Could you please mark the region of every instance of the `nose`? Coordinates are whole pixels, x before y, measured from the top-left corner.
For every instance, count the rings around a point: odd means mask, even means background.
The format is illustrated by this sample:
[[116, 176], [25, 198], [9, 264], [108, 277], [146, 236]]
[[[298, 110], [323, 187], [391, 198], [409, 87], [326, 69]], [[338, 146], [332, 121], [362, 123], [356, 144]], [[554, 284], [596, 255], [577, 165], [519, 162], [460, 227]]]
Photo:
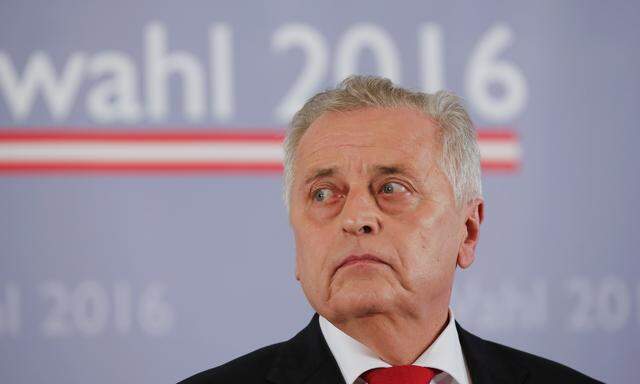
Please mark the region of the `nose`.
[[342, 219], [342, 226], [343, 232], [353, 235], [358, 236], [370, 234], [374, 235], [380, 232], [381, 228], [381, 222], [378, 208], [374, 198], [366, 190], [359, 192], [352, 189], [347, 196], [341, 213]]

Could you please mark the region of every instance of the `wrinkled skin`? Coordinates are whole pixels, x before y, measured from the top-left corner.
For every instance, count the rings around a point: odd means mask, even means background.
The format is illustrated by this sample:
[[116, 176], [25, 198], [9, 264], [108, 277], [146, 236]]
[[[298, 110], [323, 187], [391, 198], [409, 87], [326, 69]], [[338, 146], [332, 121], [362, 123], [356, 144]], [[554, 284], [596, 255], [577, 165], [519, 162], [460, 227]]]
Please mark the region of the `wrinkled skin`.
[[[435, 339], [447, 320], [447, 313], [456, 266], [466, 268], [474, 261], [483, 207], [480, 197], [457, 206], [451, 184], [438, 165], [441, 149], [438, 129], [430, 118], [411, 108], [367, 108], [346, 112], [326, 112], [313, 122], [299, 143], [294, 164], [295, 179], [291, 189], [290, 218], [296, 245], [296, 276], [313, 308], [343, 331], [367, 345], [390, 363], [410, 363]], [[349, 255], [366, 256], [343, 265]]]

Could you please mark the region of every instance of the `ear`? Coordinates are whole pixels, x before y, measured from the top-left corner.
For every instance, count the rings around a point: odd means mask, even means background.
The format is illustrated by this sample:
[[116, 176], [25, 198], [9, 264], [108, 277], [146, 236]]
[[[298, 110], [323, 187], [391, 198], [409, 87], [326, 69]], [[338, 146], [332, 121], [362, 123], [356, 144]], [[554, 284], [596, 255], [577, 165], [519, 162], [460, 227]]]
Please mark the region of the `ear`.
[[458, 266], [464, 269], [470, 266], [475, 259], [475, 249], [479, 239], [480, 224], [483, 220], [484, 203], [482, 198], [474, 198], [465, 208], [465, 226], [464, 237], [460, 246], [457, 261]]

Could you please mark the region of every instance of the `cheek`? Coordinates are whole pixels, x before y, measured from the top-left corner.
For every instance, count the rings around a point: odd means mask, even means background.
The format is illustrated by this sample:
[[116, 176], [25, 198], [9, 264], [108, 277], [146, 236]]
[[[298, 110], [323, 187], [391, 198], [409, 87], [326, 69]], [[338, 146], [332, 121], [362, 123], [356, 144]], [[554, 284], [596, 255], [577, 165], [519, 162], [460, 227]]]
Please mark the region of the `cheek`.
[[454, 265], [457, 255], [456, 242], [457, 230], [451, 215], [444, 214], [440, 215], [425, 215], [419, 218], [415, 217], [403, 226], [402, 231], [395, 236], [399, 252], [404, 255], [404, 263], [410, 274], [427, 275], [433, 276], [449, 270], [450, 264]]
[[298, 230], [294, 230], [296, 249], [296, 262], [298, 271], [305, 282], [310, 282], [318, 279], [322, 269], [322, 265], [326, 256], [326, 248], [328, 243], [324, 241], [320, 235], [321, 231], [315, 230], [307, 226], [303, 226]]
[[316, 230], [296, 232], [295, 238], [296, 246], [296, 269], [297, 277], [307, 299], [313, 308], [318, 312], [329, 295], [330, 282], [330, 273], [326, 267], [331, 264], [327, 261], [331, 253], [329, 248], [330, 244], [322, 239]]

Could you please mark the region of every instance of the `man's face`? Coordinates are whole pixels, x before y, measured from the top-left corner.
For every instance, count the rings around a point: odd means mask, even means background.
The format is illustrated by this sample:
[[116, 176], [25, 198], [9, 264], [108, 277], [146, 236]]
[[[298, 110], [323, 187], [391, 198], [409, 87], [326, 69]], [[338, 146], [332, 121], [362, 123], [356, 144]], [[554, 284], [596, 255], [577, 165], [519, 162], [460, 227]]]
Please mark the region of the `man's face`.
[[294, 166], [295, 180], [291, 190], [290, 217], [296, 244], [296, 274], [311, 305], [323, 316], [333, 321], [384, 313], [414, 315], [448, 307], [456, 263], [466, 268], [474, 258], [463, 250], [468, 246], [467, 208], [456, 208], [453, 190], [446, 176], [437, 164], [442, 152], [437, 130], [433, 122], [420, 112], [410, 108], [367, 108], [348, 112], [327, 112], [314, 121], [300, 141]]

